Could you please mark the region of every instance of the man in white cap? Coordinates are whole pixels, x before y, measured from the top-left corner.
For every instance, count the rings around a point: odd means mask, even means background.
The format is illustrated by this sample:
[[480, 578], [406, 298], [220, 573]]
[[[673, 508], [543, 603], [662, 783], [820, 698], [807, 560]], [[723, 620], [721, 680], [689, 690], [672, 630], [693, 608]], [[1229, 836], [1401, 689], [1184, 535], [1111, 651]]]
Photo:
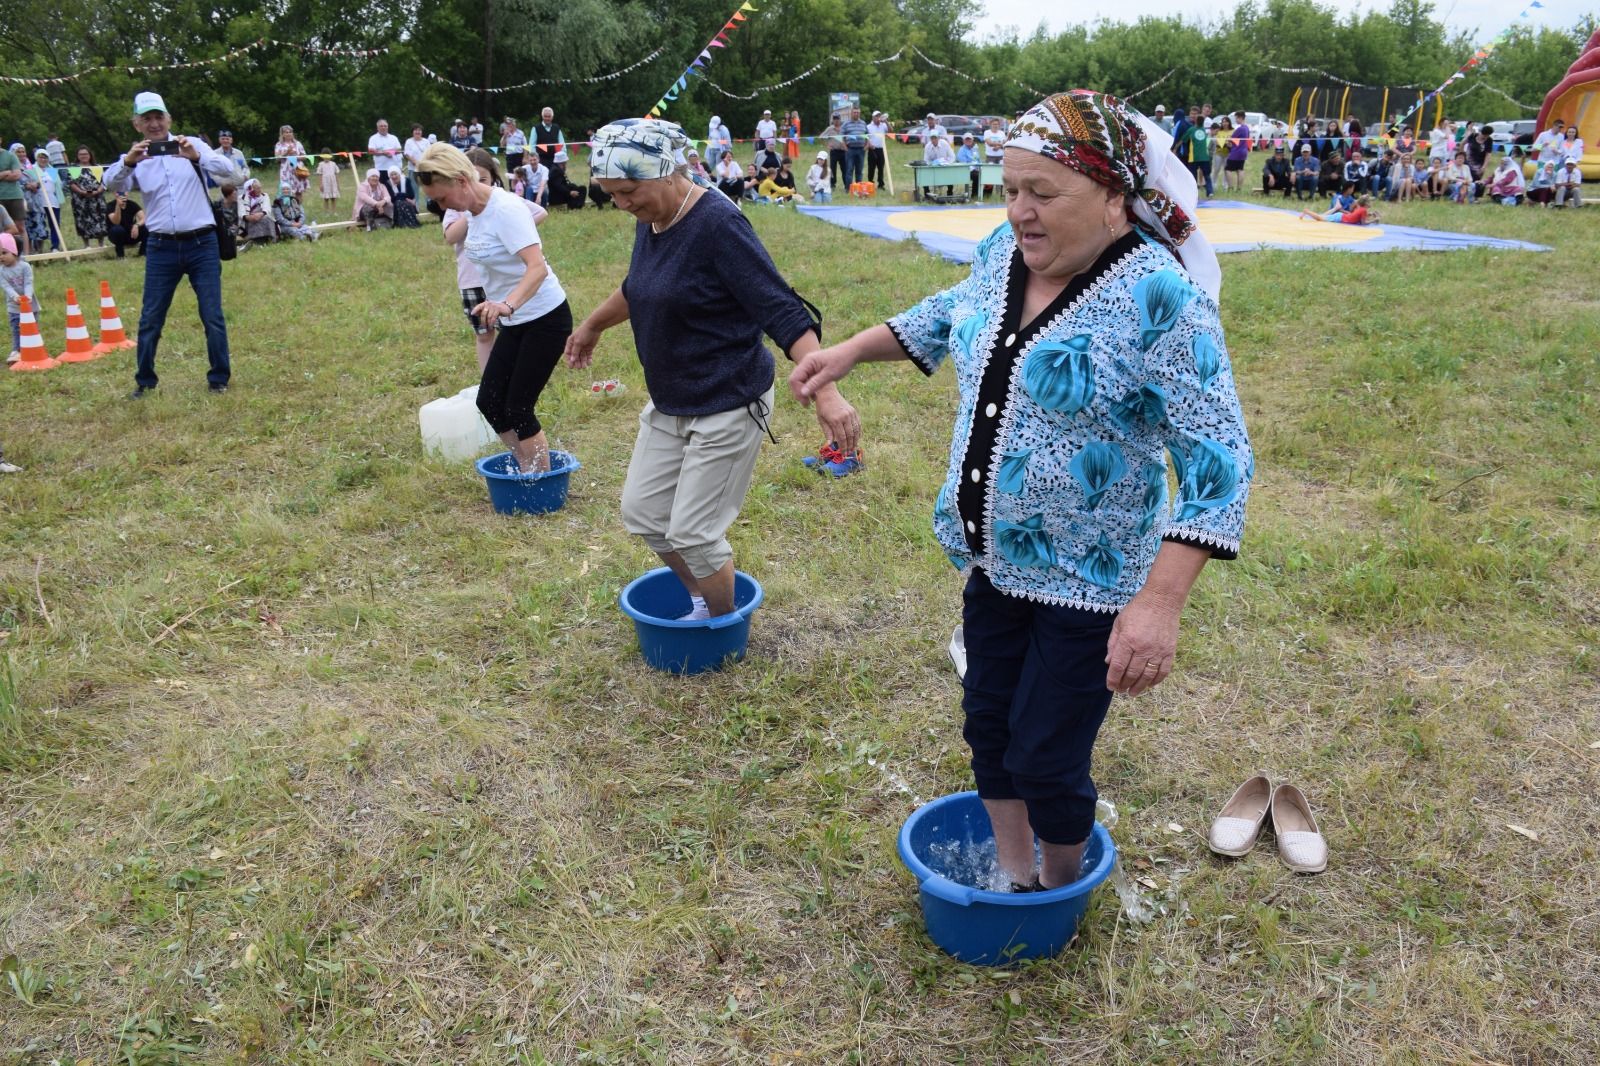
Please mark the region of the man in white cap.
[[776, 138], [777, 128], [770, 109], [764, 109], [761, 118], [756, 125], [755, 138], [755, 148], [758, 153], [763, 149], [771, 146], [771, 142]]
[[226, 392], [231, 375], [230, 354], [222, 303], [221, 269], [215, 221], [202, 173], [224, 182], [235, 178], [233, 163], [208, 147], [200, 137], [171, 136], [171, 120], [162, 96], [148, 91], [135, 95], [132, 123], [141, 136], [124, 155], [105, 169], [102, 181], [111, 194], [124, 197], [134, 187], [143, 192], [146, 233], [145, 280], [138, 329], [136, 387], [130, 398], [136, 399], [156, 388], [155, 355], [165, 320], [179, 282], [186, 276], [196, 295], [210, 362], [207, 379], [211, 392]]
[[925, 117], [925, 125], [918, 131], [921, 135], [922, 141], [926, 145], [936, 133], [940, 140], [948, 142], [948, 134], [946, 128], [938, 122], [937, 116], [930, 112]]
[[890, 129], [886, 115], [880, 111], [874, 110], [868, 128], [867, 180], [879, 188], [883, 187], [884, 177], [886, 142]]
[[1171, 134], [1172, 130], [1172, 121], [1168, 116], [1166, 108], [1164, 104], [1157, 104], [1154, 110], [1153, 121], [1165, 131]]

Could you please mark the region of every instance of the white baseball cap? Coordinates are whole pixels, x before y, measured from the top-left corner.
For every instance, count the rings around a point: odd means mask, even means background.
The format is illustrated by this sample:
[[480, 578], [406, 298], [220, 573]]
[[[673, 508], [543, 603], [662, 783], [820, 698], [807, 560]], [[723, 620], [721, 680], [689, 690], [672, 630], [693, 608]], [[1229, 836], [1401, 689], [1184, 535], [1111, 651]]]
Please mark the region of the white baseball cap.
[[1154, 110], [1158, 112], [1165, 112], [1166, 109], [1164, 104], [1157, 104]]
[[147, 91], [138, 93], [135, 97], [133, 107], [134, 115], [140, 115], [154, 111], [166, 113], [168, 110], [161, 95], [154, 92]]

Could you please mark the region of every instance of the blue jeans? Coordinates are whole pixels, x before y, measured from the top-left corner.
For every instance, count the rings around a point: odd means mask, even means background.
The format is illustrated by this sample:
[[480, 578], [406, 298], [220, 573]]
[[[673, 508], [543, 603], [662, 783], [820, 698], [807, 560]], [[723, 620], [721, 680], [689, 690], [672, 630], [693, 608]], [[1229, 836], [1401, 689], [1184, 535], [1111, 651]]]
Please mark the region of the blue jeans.
[[847, 146], [846, 153], [845, 180], [846, 186], [853, 183], [865, 181], [865, 162], [866, 154], [864, 146]]
[[221, 267], [215, 233], [208, 233], [192, 240], [176, 241], [151, 235], [147, 241], [144, 291], [138, 326], [136, 383], [143, 388], [154, 388], [158, 382], [155, 366], [156, 352], [167, 314], [179, 283], [186, 275], [196, 295], [205, 334], [210, 365], [206, 380], [213, 385], [227, 385], [231, 374], [228, 340], [222, 305]]

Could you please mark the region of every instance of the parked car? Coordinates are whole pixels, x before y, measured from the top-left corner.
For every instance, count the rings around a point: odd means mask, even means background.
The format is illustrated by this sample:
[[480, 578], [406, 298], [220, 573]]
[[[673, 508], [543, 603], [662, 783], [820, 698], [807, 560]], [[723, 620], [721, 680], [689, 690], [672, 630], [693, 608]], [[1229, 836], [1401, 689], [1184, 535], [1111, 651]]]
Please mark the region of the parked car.
[[1246, 112], [1245, 117], [1246, 124], [1251, 128], [1253, 138], [1259, 140], [1265, 138], [1280, 138], [1291, 135], [1287, 123], [1277, 119], [1271, 118], [1262, 113]]
[[1488, 121], [1481, 125], [1491, 128], [1491, 140], [1497, 148], [1505, 149], [1514, 144], [1530, 145], [1537, 132], [1536, 120], [1525, 119]]
[[[936, 122], [941, 125], [952, 139], [959, 140], [969, 132], [980, 139], [991, 118], [1000, 117], [1004, 123], [1004, 116], [944, 114], [935, 116]], [[920, 131], [926, 128], [925, 119], [919, 119], [904, 126], [902, 130], [905, 142], [909, 144], [921, 144], [923, 139]]]

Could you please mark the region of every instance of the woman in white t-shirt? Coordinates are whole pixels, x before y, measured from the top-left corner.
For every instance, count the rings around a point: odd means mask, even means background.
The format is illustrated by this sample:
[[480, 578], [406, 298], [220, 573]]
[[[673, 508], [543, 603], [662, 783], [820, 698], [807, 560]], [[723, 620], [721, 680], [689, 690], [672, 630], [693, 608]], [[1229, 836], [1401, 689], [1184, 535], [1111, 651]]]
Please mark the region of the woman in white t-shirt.
[[[464, 314], [474, 332], [480, 374], [486, 366], [495, 337], [495, 331], [484, 324], [473, 311], [488, 298], [483, 285], [482, 275], [465, 253], [464, 247], [470, 216], [466, 211], [446, 210], [430, 200], [428, 207], [440, 215], [445, 242], [451, 247], [456, 261], [458, 285]], [[492, 186], [502, 186], [497, 160], [484, 149], [472, 149], [467, 154], [483, 183]], [[536, 226], [548, 216], [546, 210], [537, 203], [524, 199], [530, 215]]]
[[452, 145], [437, 142], [424, 153], [417, 176], [429, 196], [447, 210], [462, 211], [468, 216], [462, 254], [478, 269], [486, 298], [470, 311], [477, 325], [497, 330], [482, 376], [476, 406], [512, 452], [522, 473], [549, 471], [548, 439], [534, 409], [572, 330], [572, 317], [563, 289], [543, 256], [540, 237], [525, 202], [500, 187], [484, 183], [470, 158]]

